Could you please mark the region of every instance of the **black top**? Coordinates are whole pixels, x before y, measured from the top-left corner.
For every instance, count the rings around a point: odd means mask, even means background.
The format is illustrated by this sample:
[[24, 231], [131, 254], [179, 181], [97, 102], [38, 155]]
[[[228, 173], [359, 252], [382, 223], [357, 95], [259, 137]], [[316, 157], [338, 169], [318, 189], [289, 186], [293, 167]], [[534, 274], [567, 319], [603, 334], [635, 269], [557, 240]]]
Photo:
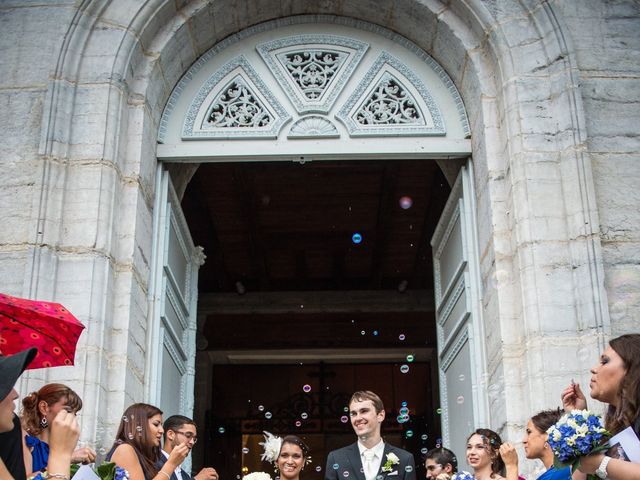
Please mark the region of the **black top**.
[[0, 433], [0, 457], [6, 466], [9, 472], [16, 479], [22, 479], [26, 478], [26, 474], [24, 462], [22, 443], [22, 432], [19, 417], [14, 414], [13, 422], [14, 426], [12, 430], [6, 432]]

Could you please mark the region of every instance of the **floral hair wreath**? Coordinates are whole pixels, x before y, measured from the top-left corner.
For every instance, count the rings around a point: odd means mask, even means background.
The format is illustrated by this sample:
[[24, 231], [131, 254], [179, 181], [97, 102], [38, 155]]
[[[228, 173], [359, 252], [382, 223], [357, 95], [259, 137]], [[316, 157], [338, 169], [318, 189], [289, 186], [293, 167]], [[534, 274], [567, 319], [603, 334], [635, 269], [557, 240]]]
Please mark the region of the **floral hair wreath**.
[[[264, 453], [261, 454], [261, 460], [265, 461], [265, 460], [275, 465], [281, 450], [283, 442], [282, 438], [274, 435], [270, 432], [264, 431], [264, 435], [265, 441], [258, 444], [264, 447]], [[305, 465], [311, 463], [311, 458], [302, 446], [298, 445], [305, 456]]]

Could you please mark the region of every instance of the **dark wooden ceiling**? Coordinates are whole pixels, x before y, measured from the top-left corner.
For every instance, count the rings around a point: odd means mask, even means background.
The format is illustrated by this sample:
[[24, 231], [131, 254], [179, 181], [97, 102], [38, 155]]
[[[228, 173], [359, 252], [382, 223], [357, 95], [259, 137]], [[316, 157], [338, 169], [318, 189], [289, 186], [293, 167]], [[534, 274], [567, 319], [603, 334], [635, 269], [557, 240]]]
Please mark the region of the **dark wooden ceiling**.
[[[404, 281], [409, 289], [433, 289], [430, 239], [450, 191], [448, 184], [434, 160], [392, 161], [313, 162], [304, 164], [278, 162], [206, 164], [200, 166], [186, 189], [182, 205], [195, 243], [204, 247], [207, 260], [199, 272], [199, 289], [201, 293], [235, 292], [240, 281], [246, 292], [399, 289]], [[402, 208], [400, 197], [409, 197], [413, 203], [410, 208]], [[362, 243], [356, 244], [352, 239], [355, 233], [362, 235]]]

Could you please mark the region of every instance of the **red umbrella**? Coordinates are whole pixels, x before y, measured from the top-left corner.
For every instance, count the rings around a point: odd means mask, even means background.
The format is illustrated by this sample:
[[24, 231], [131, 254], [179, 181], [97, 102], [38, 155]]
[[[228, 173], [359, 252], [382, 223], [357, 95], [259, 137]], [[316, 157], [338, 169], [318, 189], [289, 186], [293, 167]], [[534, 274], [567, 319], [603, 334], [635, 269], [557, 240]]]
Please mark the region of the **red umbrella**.
[[31, 369], [56, 366], [73, 365], [77, 341], [84, 327], [65, 307], [57, 303], [38, 301], [14, 297], [0, 293], [0, 350], [3, 355], [13, 354], [31, 347], [37, 347], [39, 353], [27, 368]]

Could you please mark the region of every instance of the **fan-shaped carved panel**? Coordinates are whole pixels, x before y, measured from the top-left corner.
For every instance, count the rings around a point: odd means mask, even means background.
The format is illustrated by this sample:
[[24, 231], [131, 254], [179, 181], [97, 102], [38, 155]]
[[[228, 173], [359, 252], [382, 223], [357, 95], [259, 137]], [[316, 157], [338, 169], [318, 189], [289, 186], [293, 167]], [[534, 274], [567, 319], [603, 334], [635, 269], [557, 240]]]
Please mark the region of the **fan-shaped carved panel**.
[[299, 35], [275, 40], [258, 45], [257, 50], [283, 89], [287, 92], [297, 111], [301, 113], [310, 112], [327, 113], [367, 49], [367, 44], [350, 38], [331, 35]]
[[351, 136], [383, 135], [445, 135], [446, 131], [443, 117], [438, 106], [424, 83], [405, 65], [387, 52], [383, 52], [374, 63], [347, 101], [340, 109], [336, 117], [345, 124]]
[[282, 127], [291, 117], [262, 81], [244, 57], [240, 56], [226, 64], [206, 81], [190, 105], [185, 120], [182, 134], [183, 139], [202, 138], [276, 138]]
[[293, 124], [289, 132], [288, 137], [290, 139], [323, 138], [338, 138], [340, 135], [335, 125], [330, 121], [324, 117], [316, 115], [311, 115], [300, 119]]

